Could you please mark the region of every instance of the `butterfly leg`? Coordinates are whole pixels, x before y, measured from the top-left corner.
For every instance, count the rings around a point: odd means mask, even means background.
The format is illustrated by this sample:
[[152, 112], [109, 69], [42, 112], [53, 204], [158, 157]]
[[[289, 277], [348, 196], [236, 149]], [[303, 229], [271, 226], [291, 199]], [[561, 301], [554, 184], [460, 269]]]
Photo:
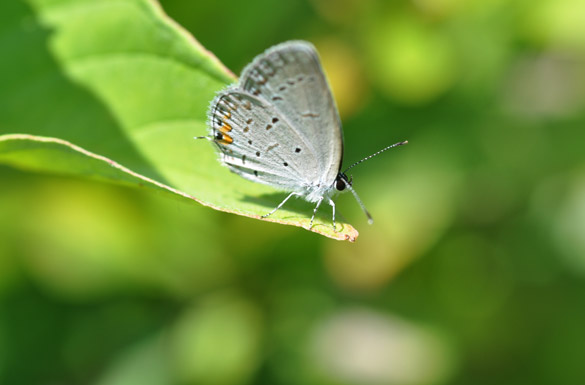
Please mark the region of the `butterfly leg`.
[[262, 218], [266, 218], [271, 215], [283, 206], [293, 195], [298, 195], [294, 192], [292, 192], [275, 208], [270, 212], [268, 214], [262, 215]]
[[332, 214], [333, 230], [336, 231], [336, 224], [335, 219], [336, 209], [335, 202], [331, 199], [329, 199], [329, 204], [331, 205], [332, 209]]
[[310, 223], [309, 229], [311, 229], [313, 226], [313, 222], [317, 211], [323, 200], [323, 198], [321, 198], [317, 203], [316, 207], [314, 209], [312, 217]]

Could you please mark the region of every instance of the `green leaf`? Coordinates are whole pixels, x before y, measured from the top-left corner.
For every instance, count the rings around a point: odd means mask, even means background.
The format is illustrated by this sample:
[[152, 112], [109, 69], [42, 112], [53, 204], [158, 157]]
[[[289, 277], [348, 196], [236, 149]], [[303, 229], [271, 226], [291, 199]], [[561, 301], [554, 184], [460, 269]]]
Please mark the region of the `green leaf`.
[[[35, 0], [27, 3], [15, 1], [0, 4], [0, 48], [3, 53], [0, 71], [0, 162], [24, 169], [77, 176], [162, 190], [219, 210], [259, 219], [277, 205], [287, 195], [269, 187], [247, 181], [220, 165], [214, 148], [206, 140], [195, 141], [192, 137], [206, 134], [206, 112], [210, 101], [217, 91], [236, 80], [235, 76], [187, 32], [166, 16], [156, 1], [138, 0]], [[265, 220], [308, 228], [312, 206], [302, 201], [289, 203]], [[335, 239], [354, 241], [359, 233], [348, 224], [338, 224], [338, 232], [333, 231], [328, 213], [322, 213], [311, 230]]]

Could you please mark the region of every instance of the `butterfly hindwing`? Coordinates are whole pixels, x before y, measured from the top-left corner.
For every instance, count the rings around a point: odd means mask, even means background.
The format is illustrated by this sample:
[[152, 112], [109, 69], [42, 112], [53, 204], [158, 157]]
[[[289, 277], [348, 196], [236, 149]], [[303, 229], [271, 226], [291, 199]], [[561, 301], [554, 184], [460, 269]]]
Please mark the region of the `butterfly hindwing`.
[[270, 104], [266, 101], [236, 87], [231, 87], [219, 94], [212, 103], [209, 116], [215, 142], [221, 151], [222, 161], [234, 172], [248, 179], [290, 191], [303, 192], [306, 186], [318, 177], [318, 157], [313, 146], [309, 142], [290, 126], [286, 118]]

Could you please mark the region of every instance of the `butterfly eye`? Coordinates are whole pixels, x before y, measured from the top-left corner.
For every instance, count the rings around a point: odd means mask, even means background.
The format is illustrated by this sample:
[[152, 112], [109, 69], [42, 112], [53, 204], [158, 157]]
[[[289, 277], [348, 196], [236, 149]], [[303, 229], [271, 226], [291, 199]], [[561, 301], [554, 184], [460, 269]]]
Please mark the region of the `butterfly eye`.
[[352, 185], [352, 181], [350, 178], [349, 181], [347, 175], [343, 173], [339, 173], [337, 177], [335, 182], [335, 186], [336, 190], [341, 191], [345, 190], [347, 187]]

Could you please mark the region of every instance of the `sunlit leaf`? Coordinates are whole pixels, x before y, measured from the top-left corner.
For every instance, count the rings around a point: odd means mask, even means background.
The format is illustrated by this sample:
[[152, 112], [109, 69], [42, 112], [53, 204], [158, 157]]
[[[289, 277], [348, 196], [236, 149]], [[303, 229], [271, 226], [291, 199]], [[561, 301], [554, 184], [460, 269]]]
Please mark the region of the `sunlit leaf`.
[[[191, 138], [206, 133], [206, 112], [210, 101], [216, 92], [237, 78], [187, 32], [166, 16], [157, 2], [144, 0], [91, 1], [79, 0], [56, 1], [36, 0], [29, 3], [11, 2], [2, 6], [0, 14], [0, 47], [5, 54], [0, 64], [0, 162], [24, 169], [86, 177], [160, 189], [219, 210], [259, 219], [277, 205], [286, 195], [269, 187], [247, 181], [233, 174], [220, 165], [212, 145]], [[312, 207], [299, 201], [287, 205], [265, 220], [308, 228]], [[355, 240], [357, 233], [349, 224], [339, 224], [337, 233], [332, 230], [329, 214], [322, 213], [312, 231], [337, 239]]]

